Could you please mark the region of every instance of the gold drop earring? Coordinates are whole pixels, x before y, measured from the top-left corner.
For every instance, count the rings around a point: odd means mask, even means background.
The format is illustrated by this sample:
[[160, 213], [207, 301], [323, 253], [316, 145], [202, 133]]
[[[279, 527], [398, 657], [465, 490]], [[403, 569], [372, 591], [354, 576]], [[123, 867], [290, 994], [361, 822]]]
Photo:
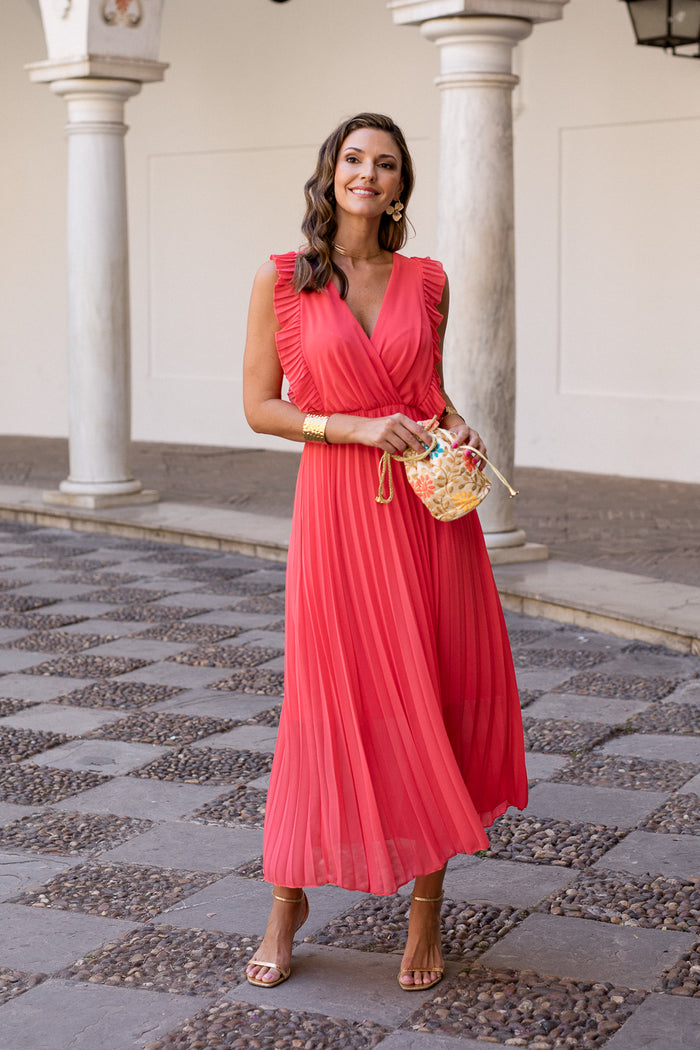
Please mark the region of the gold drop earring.
[[404, 206], [400, 200], [395, 200], [385, 210], [386, 214], [391, 216], [396, 223], [402, 220], [402, 213]]

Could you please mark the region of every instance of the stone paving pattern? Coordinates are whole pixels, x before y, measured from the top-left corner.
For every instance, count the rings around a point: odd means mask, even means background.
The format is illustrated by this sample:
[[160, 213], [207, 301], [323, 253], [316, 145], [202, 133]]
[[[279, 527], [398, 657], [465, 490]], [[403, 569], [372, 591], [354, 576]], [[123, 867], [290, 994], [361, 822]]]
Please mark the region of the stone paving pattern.
[[271, 899], [261, 874], [262, 820], [282, 691], [284, 570], [247, 557], [0, 522], [0, 1034], [0, 1050], [231, 1050], [280, 1047], [403, 1050], [465, 1050], [489, 1044], [544, 1050], [608, 1047], [612, 1050], [694, 1050], [700, 1029], [700, 658], [513, 614], [507, 616], [525, 713], [531, 798], [525, 813], [508, 812], [492, 827], [488, 851], [449, 862], [442, 918], [447, 979], [429, 992], [407, 995], [396, 984], [408, 908], [406, 893], [377, 898], [328, 886], [310, 889], [311, 915], [295, 946], [293, 979], [274, 990], [256, 989], [243, 980], [244, 968], [263, 932]]

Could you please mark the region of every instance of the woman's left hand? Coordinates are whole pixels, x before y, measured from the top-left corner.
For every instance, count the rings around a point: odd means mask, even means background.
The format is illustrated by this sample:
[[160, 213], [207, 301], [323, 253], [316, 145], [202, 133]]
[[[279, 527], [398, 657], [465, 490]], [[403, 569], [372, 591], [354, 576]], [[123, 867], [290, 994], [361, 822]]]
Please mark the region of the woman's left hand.
[[[486, 457], [487, 452], [486, 447], [479, 433], [468, 425], [461, 417], [454, 415], [445, 417], [441, 425], [455, 435], [455, 439], [453, 443], [453, 447], [458, 447], [465, 444], [471, 446], [476, 449], [481, 456]], [[472, 458], [478, 459], [477, 455], [473, 453]]]

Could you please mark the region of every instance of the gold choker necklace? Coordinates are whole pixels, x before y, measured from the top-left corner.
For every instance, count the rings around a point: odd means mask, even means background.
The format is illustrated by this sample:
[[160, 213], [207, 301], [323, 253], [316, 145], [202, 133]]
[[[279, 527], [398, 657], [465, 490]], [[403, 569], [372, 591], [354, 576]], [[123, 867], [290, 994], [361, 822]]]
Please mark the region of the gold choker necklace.
[[355, 255], [340, 245], [335, 243], [333, 245], [333, 250], [344, 256], [348, 257], [356, 261], [367, 261], [383, 254], [383, 249], [379, 249], [379, 251], [371, 255], [363, 256]]

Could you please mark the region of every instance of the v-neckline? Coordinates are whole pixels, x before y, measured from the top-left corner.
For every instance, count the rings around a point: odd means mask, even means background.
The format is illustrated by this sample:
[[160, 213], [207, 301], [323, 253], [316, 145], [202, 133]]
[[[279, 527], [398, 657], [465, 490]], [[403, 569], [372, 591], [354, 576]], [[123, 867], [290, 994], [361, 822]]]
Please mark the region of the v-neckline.
[[369, 343], [373, 343], [373, 339], [382, 319], [385, 305], [397, 267], [396, 262], [399, 253], [394, 252], [392, 256], [392, 267], [383, 296], [379, 312], [373, 328], [371, 334], [367, 333], [363, 326], [353, 312], [346, 300], [341, 297], [338, 289], [332, 280], [330, 283], [336, 294], [338, 299], [345, 307], [356, 325], [362, 333]]

